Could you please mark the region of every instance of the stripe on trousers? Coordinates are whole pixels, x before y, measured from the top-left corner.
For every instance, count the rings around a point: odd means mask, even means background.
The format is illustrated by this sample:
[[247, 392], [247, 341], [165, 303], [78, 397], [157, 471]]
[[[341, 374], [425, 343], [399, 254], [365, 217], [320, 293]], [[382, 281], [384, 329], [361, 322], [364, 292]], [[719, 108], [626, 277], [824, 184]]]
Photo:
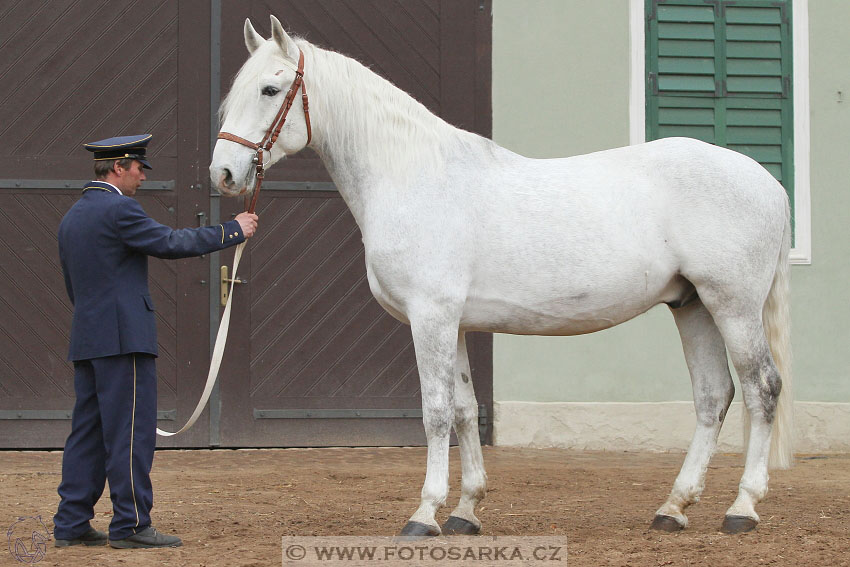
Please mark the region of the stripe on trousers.
[[133, 496], [134, 507], [136, 515], [136, 527], [138, 527], [140, 522], [136, 500], [135, 491], [133, 471], [133, 453], [134, 431], [136, 400], [136, 358], [134, 353], [133, 358], [133, 404], [131, 426], [130, 453], [130, 471], [131, 489]]

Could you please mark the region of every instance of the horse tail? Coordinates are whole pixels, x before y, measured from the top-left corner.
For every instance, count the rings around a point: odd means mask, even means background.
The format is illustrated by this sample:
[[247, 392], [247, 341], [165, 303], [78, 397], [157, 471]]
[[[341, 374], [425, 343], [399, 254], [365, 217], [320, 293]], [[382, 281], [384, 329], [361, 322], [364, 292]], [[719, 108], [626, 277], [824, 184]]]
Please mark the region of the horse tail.
[[763, 324], [772, 356], [779, 373], [782, 383], [774, 419], [768, 465], [772, 468], [788, 469], [793, 465], [794, 410], [793, 405], [792, 366], [792, 358], [790, 334], [790, 267], [789, 256], [791, 244], [790, 208], [786, 200], [785, 211], [785, 224], [781, 248], [771, 288], [763, 309]]

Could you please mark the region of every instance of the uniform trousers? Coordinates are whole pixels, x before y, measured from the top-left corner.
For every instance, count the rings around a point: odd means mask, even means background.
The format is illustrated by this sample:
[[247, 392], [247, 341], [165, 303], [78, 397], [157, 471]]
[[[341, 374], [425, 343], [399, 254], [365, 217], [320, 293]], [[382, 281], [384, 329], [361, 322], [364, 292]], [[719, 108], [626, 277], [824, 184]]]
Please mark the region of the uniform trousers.
[[62, 467], [62, 480], [58, 490], [61, 499], [54, 521], [54, 538], [59, 539], [75, 539], [88, 531], [96, 503], [101, 495], [108, 478], [113, 515], [109, 528], [109, 538], [114, 540], [127, 538], [149, 526], [153, 497], [150, 475], [156, 440], [156, 411], [157, 405], [155, 357], [142, 352], [123, 355], [76, 361], [74, 378], [76, 398], [72, 419], [72, 430], [65, 444]]

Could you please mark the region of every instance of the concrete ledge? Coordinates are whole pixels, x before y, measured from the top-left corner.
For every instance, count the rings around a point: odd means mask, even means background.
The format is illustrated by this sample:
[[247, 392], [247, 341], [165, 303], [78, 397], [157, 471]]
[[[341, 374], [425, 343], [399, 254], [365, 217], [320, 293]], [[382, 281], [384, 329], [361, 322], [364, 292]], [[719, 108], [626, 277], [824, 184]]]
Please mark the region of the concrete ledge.
[[[532, 447], [553, 447], [598, 450], [633, 450], [656, 451], [685, 450], [689, 445], [695, 426], [693, 402], [600, 403], [562, 402], [494, 402], [494, 445]], [[850, 452], [850, 403], [795, 402], [795, 453]], [[742, 449], [742, 403], [733, 402], [718, 441], [718, 451], [739, 453]]]

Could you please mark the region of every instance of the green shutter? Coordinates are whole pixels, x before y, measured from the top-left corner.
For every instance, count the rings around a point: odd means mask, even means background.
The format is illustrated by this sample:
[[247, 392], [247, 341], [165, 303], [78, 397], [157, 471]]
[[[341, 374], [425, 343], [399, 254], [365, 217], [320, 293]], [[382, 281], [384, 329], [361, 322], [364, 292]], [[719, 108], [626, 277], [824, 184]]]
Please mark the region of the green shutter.
[[752, 157], [764, 165], [785, 187], [793, 205], [793, 134], [791, 64], [791, 0], [647, 0], [647, 67], [649, 74], [647, 85], [647, 140], [673, 136], [688, 136], [733, 149]]

